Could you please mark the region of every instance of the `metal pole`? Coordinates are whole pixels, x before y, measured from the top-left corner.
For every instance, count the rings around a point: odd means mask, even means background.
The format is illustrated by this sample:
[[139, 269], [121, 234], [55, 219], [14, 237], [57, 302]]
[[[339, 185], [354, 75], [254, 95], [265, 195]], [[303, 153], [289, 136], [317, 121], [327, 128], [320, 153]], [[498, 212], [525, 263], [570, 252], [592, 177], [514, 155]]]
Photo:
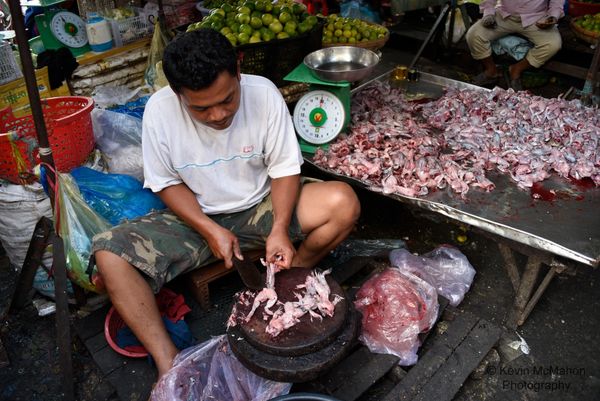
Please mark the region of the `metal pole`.
[[440, 25], [448, 13], [450, 9], [450, 5], [446, 4], [441, 11], [440, 14], [434, 24], [420, 48], [410, 64], [409, 69], [414, 68], [421, 56], [425, 48], [431, 40], [434, 35], [437, 31]]
[[[39, 153], [42, 161], [48, 164], [52, 169], [47, 169], [47, 179], [55, 182], [56, 178], [53, 172], [54, 164], [43, 114], [34, 67], [25, 30], [24, 19], [19, 0], [9, 0], [9, 6], [13, 25], [15, 32], [31, 109], [39, 146]], [[63, 396], [66, 401], [74, 401], [73, 368], [72, 370], [70, 325], [66, 284], [67, 277], [66, 272], [66, 262], [62, 240], [56, 232], [53, 257], [55, 277], [57, 343], [59, 354], [59, 362], [62, 370], [63, 390]], [[53, 206], [55, 206], [53, 190], [49, 190], [49, 196]]]
[[[24, 20], [19, 0], [10, 0], [8, 1], [11, 14], [12, 24], [15, 31], [18, 48], [31, 109], [38, 140], [41, 160], [54, 168], [54, 163], [50, 147], [39, 94], [37, 86], [36, 77], [32, 59], [25, 29]], [[55, 180], [54, 174], [48, 170], [48, 179]], [[54, 194], [50, 193], [50, 199], [53, 204]]]

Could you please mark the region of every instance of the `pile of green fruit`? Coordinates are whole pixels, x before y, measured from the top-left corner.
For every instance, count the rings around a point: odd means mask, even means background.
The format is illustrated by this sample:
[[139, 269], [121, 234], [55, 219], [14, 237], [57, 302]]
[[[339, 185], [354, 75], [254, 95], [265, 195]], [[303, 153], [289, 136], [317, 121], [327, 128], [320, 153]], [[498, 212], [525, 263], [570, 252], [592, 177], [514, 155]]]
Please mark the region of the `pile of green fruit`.
[[318, 22], [318, 17], [307, 14], [305, 5], [293, 2], [281, 2], [273, 4], [266, 0], [259, 0], [255, 1], [245, 1], [237, 6], [227, 3], [222, 4], [219, 8], [211, 10], [210, 14], [200, 22], [189, 25], [187, 30], [189, 31], [201, 28], [210, 28], [221, 32], [234, 46], [252, 43], [266, 42], [276, 39], [284, 39], [294, 37], [312, 30]]
[[600, 35], [600, 13], [595, 14], [588, 14], [576, 19], [574, 22], [576, 25], [588, 31], [594, 32], [596, 35]]
[[375, 24], [371, 24], [363, 20], [357, 19], [340, 17], [335, 14], [332, 14], [327, 17], [326, 23], [324, 27], [322, 40], [323, 44], [354, 44], [354, 43], [371, 41], [383, 38], [388, 34], [388, 30], [383, 26]]

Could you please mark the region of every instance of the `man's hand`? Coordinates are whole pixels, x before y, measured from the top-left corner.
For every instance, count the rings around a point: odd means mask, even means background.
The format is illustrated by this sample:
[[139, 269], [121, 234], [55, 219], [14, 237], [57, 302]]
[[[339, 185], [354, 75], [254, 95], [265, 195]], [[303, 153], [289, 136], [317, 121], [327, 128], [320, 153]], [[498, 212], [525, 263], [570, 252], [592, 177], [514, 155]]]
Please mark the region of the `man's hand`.
[[270, 234], [266, 242], [266, 258], [267, 262], [275, 264], [284, 269], [289, 269], [296, 251], [289, 238], [287, 231], [281, 230], [273, 230]]
[[223, 259], [226, 267], [228, 269], [233, 266], [232, 259], [234, 255], [239, 259], [243, 258], [239, 245], [239, 242], [236, 236], [230, 231], [216, 224], [215, 223], [215, 228], [211, 230], [210, 235], [205, 238], [214, 256], [219, 259]]
[[536, 26], [540, 29], [544, 29], [542, 30], [548, 29], [552, 27], [558, 23], [556, 22], [558, 22], [556, 18], [552, 16], [546, 16], [536, 22]]
[[482, 18], [482, 26], [488, 29], [493, 29], [495, 28], [497, 24], [496, 23], [495, 16], [493, 15], [488, 15]]

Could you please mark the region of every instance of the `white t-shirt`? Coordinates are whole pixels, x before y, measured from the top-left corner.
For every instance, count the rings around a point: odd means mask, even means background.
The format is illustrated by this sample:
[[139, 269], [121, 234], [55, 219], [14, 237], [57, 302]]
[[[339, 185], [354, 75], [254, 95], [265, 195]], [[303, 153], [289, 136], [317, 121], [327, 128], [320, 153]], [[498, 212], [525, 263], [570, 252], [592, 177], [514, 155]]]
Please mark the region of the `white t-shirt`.
[[156, 192], [173, 185], [185, 183], [195, 195], [204, 213], [208, 214], [229, 213], [245, 210], [257, 204], [270, 192], [270, 179], [299, 174], [303, 161], [287, 105], [276, 86], [266, 78], [242, 74], [240, 106], [229, 128], [222, 130], [215, 130], [193, 119], [170, 87], [162, 88], [151, 97], [146, 105], [143, 120], [142, 143], [145, 181], [144, 186]]

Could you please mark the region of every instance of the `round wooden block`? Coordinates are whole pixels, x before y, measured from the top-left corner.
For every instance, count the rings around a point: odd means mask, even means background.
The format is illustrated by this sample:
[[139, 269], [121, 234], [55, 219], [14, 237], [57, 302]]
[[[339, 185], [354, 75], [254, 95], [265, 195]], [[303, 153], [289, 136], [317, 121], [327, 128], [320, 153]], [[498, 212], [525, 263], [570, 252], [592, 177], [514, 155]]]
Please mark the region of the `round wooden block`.
[[[346, 320], [348, 311], [348, 301], [342, 288], [329, 276], [325, 276], [331, 290], [330, 301], [335, 294], [344, 298], [336, 305], [333, 317], [325, 317], [320, 320], [311, 316], [307, 313], [300, 318], [300, 322], [285, 330], [277, 336], [273, 337], [265, 331], [271, 317], [267, 315], [268, 319], [263, 319], [265, 302], [258, 308], [249, 322], [240, 324], [232, 329], [256, 348], [270, 354], [285, 356], [292, 356], [308, 354], [317, 351], [331, 342], [340, 332]], [[275, 276], [275, 289], [278, 295], [278, 300], [284, 302], [297, 300], [295, 294], [305, 290], [296, 289], [297, 285], [304, 283], [306, 278], [313, 270], [304, 268], [293, 268], [279, 272]], [[238, 304], [237, 308], [246, 315], [251, 307]], [[271, 309], [276, 311], [276, 306]]]

